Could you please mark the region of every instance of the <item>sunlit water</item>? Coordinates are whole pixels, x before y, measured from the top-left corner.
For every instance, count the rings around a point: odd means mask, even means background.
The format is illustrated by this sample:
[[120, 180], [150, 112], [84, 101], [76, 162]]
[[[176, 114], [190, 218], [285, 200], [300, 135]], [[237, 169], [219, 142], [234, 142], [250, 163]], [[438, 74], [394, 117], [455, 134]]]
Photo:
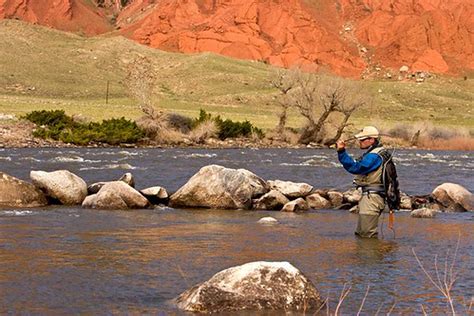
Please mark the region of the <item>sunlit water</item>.
[[[437, 219], [411, 219], [408, 213], [396, 214], [396, 234], [382, 226], [383, 240], [359, 240], [352, 234], [358, 216], [343, 211], [327, 210], [297, 214], [263, 211], [201, 210], [183, 210], [167, 208], [127, 211], [103, 211], [61, 207], [50, 207], [42, 209], [0, 209], [0, 314], [104, 314], [119, 313], [178, 314], [171, 300], [194, 284], [204, 281], [225, 268], [253, 261], [288, 261], [302, 271], [330, 301], [329, 309], [334, 311], [343, 285], [351, 286], [350, 294], [341, 307], [344, 314], [356, 314], [368, 290], [362, 312], [367, 314], [386, 313], [393, 308], [393, 313], [422, 313], [421, 304], [430, 312], [446, 313], [446, 304], [440, 292], [432, 286], [419, 267], [412, 250], [417, 253], [429, 272], [433, 272], [436, 254], [440, 270], [444, 270], [445, 258], [452, 259], [459, 238], [459, 252], [453, 270], [459, 274], [453, 293], [456, 299], [458, 312], [463, 314], [462, 300], [469, 301], [474, 294], [474, 213], [438, 214]], [[125, 149], [5, 149], [0, 151], [0, 170], [26, 180], [30, 170], [47, 170], [68, 169], [90, 182], [116, 179], [126, 172], [133, 172], [138, 188], [161, 185], [174, 192], [203, 166], [213, 163], [233, 168], [245, 168], [266, 179], [279, 179], [310, 183], [317, 188], [333, 188], [344, 190], [350, 187], [351, 178], [337, 163], [334, 151], [316, 150], [267, 150]], [[442, 182], [456, 182], [474, 192], [473, 170], [474, 161], [470, 152], [442, 152], [398, 151], [396, 157], [403, 191], [412, 194], [426, 194]], [[257, 224], [259, 218], [273, 216], [280, 222], [276, 225]]]

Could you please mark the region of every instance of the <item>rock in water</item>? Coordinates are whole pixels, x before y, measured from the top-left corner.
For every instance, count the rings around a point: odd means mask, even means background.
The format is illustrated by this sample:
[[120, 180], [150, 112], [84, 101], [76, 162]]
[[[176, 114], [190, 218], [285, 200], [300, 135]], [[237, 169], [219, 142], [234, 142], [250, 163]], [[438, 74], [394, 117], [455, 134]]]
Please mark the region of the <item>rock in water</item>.
[[278, 220], [272, 217], [265, 217], [261, 218], [258, 222], [258, 223], [263, 224], [278, 224]]
[[178, 307], [186, 311], [211, 313], [242, 310], [260, 310], [303, 311], [319, 308], [323, 303], [319, 293], [312, 283], [297, 269], [288, 262], [253, 262], [223, 270], [204, 283], [197, 285], [181, 294], [176, 300]]
[[411, 217], [418, 218], [434, 218], [436, 215], [436, 211], [432, 209], [424, 208], [420, 208], [422, 209], [418, 209], [414, 210], [410, 213]]
[[280, 210], [283, 212], [296, 212], [305, 211], [309, 210], [309, 206], [307, 202], [302, 198], [298, 198], [298, 199], [291, 201], [284, 205], [282, 209]]
[[270, 189], [279, 191], [288, 198], [293, 199], [297, 198], [304, 197], [310, 194], [314, 187], [306, 183], [297, 183], [289, 181], [272, 180], [267, 181]]
[[87, 195], [87, 185], [83, 179], [67, 170], [58, 170], [53, 172], [37, 171], [31, 171], [30, 174], [33, 184], [45, 192], [49, 196], [57, 200], [65, 205], [76, 205], [81, 204]]
[[33, 185], [4, 173], [0, 171], [0, 206], [15, 207], [39, 207], [47, 205], [47, 200], [42, 191], [41, 191]]
[[231, 169], [216, 165], [210, 165], [202, 168], [182, 187], [170, 197], [169, 205], [172, 207], [197, 207], [221, 209], [250, 209], [252, 204], [252, 198], [258, 197], [269, 191], [264, 180], [247, 170], [243, 169]]
[[120, 210], [127, 209], [136, 209], [149, 207], [149, 201], [140, 193], [129, 185], [122, 181], [114, 181], [106, 183], [97, 194], [89, 195], [81, 205], [85, 208], [108, 209], [116, 209]]
[[474, 210], [474, 195], [466, 189], [460, 185], [452, 183], [443, 183], [437, 187], [433, 190], [432, 195], [436, 201], [443, 205], [448, 211], [470, 211]]

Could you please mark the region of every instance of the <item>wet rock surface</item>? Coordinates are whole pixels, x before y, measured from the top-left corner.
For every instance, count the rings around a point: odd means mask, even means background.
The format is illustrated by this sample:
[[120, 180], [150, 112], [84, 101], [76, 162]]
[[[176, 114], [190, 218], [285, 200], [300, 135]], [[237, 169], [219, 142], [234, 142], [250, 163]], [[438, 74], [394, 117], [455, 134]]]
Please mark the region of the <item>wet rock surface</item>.
[[268, 310], [291, 311], [303, 311], [317, 309], [323, 304], [319, 293], [312, 283], [297, 269], [288, 262], [252, 262], [246, 264], [221, 271], [204, 283], [197, 285], [181, 294], [176, 300], [177, 306], [184, 311], [213, 313], [242, 310]]
[[30, 207], [40, 207], [49, 204], [43, 192], [33, 185], [2, 172], [0, 172], [0, 206], [25, 208]]

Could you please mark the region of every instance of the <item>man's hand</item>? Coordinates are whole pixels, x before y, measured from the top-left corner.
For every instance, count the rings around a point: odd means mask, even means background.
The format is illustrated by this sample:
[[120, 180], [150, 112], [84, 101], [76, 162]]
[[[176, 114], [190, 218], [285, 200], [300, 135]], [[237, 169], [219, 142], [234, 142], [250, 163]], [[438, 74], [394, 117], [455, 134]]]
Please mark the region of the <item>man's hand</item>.
[[341, 151], [345, 150], [346, 145], [344, 141], [342, 140], [338, 140], [336, 143], [336, 147], [337, 151]]

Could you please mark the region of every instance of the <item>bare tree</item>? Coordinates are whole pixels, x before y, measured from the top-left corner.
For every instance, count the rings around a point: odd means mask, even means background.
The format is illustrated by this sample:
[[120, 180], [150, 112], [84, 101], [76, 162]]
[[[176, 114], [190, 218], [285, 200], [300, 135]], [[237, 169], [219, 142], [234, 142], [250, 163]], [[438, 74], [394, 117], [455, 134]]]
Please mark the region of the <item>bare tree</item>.
[[279, 120], [277, 125], [275, 129], [277, 133], [282, 133], [286, 126], [288, 115], [288, 111], [291, 105], [289, 94], [290, 91], [295, 88], [296, 82], [294, 73], [286, 70], [279, 69], [274, 73], [272, 75], [271, 82], [272, 86], [278, 89], [280, 93], [279, 105], [282, 107], [281, 111], [278, 115]]
[[341, 87], [340, 92], [338, 95], [338, 99], [334, 101], [338, 104], [335, 110], [341, 114], [342, 114], [342, 119], [336, 123], [336, 131], [335, 135], [330, 138], [325, 140], [323, 144], [328, 145], [334, 144], [338, 140], [339, 140], [348, 126], [352, 125], [349, 120], [353, 113], [358, 109], [364, 106], [370, 102], [370, 97], [363, 94], [360, 85], [353, 81], [348, 80], [344, 80], [338, 79], [339, 83], [331, 84], [331, 86], [337, 86]]
[[151, 61], [146, 56], [136, 56], [126, 67], [126, 73], [125, 84], [131, 97], [138, 101], [139, 107], [144, 113], [147, 116], [153, 119], [156, 119], [160, 117], [162, 113], [161, 111], [156, 111], [152, 103], [153, 90], [155, 85], [156, 75]]
[[[306, 119], [306, 123], [300, 136], [299, 143], [306, 144], [311, 142], [322, 143], [334, 142], [341, 137], [346, 127], [350, 125], [348, 122], [352, 114], [359, 108], [367, 103], [367, 99], [360, 94], [360, 89], [355, 88], [355, 83], [348, 80], [322, 75], [301, 72], [300, 70], [292, 70], [274, 77], [272, 81], [273, 86], [280, 90], [281, 96], [281, 103], [283, 110], [279, 117], [278, 131], [282, 131], [286, 123], [288, 108], [293, 107]], [[329, 117], [336, 113], [342, 114], [342, 119], [337, 123], [335, 135], [330, 139], [324, 142], [324, 129], [328, 122]]]

